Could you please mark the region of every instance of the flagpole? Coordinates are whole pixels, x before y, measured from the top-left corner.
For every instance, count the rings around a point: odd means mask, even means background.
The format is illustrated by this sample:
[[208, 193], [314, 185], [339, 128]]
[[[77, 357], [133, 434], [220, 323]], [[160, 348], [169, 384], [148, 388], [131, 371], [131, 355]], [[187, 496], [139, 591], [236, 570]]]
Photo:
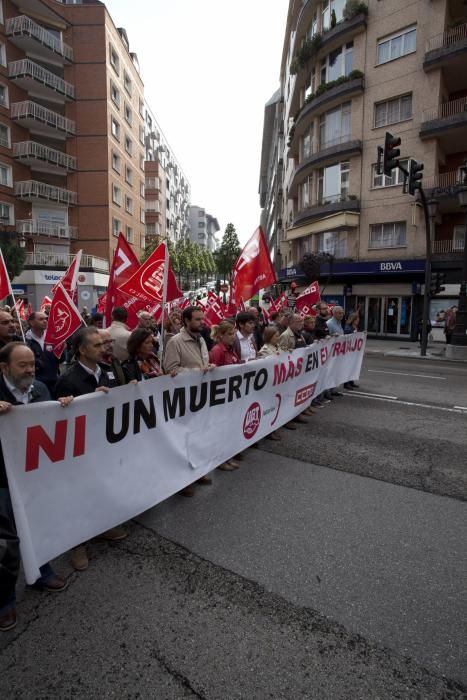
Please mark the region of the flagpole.
[[[9, 289], [10, 295], [13, 299], [13, 307], [16, 308], [16, 301], [8, 274], [5, 262], [1, 248], [0, 249], [0, 254], [1, 262], [5, 271], [8, 283], [8, 287]], [[18, 309], [16, 309], [16, 313], [19, 323], [21, 331], [22, 338], [24, 343], [26, 342], [23, 327], [19, 316]]]
[[167, 241], [164, 241], [165, 250], [164, 261], [163, 287], [162, 304], [161, 336], [160, 349], [160, 359], [162, 363], [164, 345], [164, 325], [165, 309], [167, 297], [168, 276], [169, 270], [169, 251]]

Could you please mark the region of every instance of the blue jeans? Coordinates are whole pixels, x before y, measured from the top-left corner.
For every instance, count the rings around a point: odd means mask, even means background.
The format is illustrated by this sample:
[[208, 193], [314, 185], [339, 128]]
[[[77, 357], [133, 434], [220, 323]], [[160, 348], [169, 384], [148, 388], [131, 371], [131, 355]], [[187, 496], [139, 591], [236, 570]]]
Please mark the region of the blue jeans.
[[[6, 488], [0, 488], [0, 615], [15, 607], [16, 601], [15, 588], [18, 576], [20, 564], [20, 560], [19, 539], [17, 535], [14, 517], [9, 490]], [[48, 562], [40, 568], [41, 577], [36, 581], [36, 584], [44, 584], [54, 573], [52, 568]]]

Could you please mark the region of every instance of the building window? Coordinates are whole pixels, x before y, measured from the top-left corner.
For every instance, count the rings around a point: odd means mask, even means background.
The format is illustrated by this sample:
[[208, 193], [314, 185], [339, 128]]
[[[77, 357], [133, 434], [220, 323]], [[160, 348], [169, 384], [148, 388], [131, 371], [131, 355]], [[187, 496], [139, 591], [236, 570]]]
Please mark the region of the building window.
[[140, 196], [144, 198], [145, 196], [145, 183], [142, 181], [140, 181]]
[[0, 23], [3, 24], [4, 24], [3, 4], [3, 0], [0, 0]]
[[338, 107], [323, 114], [320, 118], [320, 150], [349, 140], [351, 131], [351, 102], [346, 102]]
[[121, 222], [118, 218], [113, 218], [112, 221], [112, 233], [114, 236], [118, 236], [121, 231]]
[[8, 95], [8, 88], [4, 85], [0, 85], [0, 106], [4, 107], [8, 107], [9, 106]]
[[10, 129], [5, 125], [0, 123], [0, 146], [6, 147], [7, 148], [11, 148]]
[[301, 209], [305, 209], [309, 207], [311, 203], [312, 181], [312, 177], [310, 176], [305, 179], [305, 180], [300, 187], [300, 195]]
[[5, 45], [4, 43], [0, 43], [0, 65], [5, 66], [7, 65], [6, 54], [6, 50]]
[[145, 222], [145, 212], [144, 208], [140, 207], [140, 222], [144, 224]]
[[144, 170], [144, 155], [140, 154], [140, 168], [143, 172]]
[[118, 76], [119, 74], [119, 58], [117, 53], [111, 44], [110, 46], [109, 44], [109, 57], [110, 63], [113, 68], [117, 74]]
[[[402, 172], [399, 168], [395, 168], [392, 173], [391, 178], [383, 174], [378, 174], [376, 169], [377, 167], [375, 163], [372, 167], [372, 187], [375, 188], [389, 187], [393, 186], [402, 185], [404, 181], [404, 176]], [[409, 159], [399, 160], [400, 165], [407, 170], [409, 169]]]
[[392, 35], [379, 40], [377, 46], [377, 64], [379, 65], [398, 58], [416, 51], [416, 27], [411, 27]]
[[369, 245], [369, 249], [389, 248], [406, 246], [406, 221], [401, 221], [399, 222], [393, 222], [370, 225]]
[[111, 117], [111, 132], [115, 139], [116, 138], [119, 142], [120, 138], [120, 126], [117, 120], [113, 117]]
[[119, 155], [118, 155], [114, 152], [112, 152], [112, 169], [116, 172], [120, 174], [121, 170], [121, 160]]
[[127, 225], [126, 228], [126, 238], [129, 243], [133, 243], [133, 228]]
[[331, 26], [331, 20], [333, 11], [336, 16], [336, 21], [339, 22], [343, 19], [343, 12], [345, 4], [345, 0], [323, 0], [322, 9], [322, 27], [324, 31], [328, 30]]
[[8, 166], [0, 162], [0, 185], [8, 187], [12, 187], [12, 170], [11, 166]]
[[318, 170], [318, 204], [322, 205], [345, 200], [349, 192], [349, 171], [350, 169], [349, 162], [343, 162]]
[[132, 113], [131, 109], [127, 103], [125, 103], [124, 108], [124, 116], [127, 123], [131, 125], [132, 123]]
[[453, 251], [463, 251], [464, 249], [466, 238], [466, 229], [464, 225], [455, 225], [453, 228]]
[[322, 84], [335, 80], [343, 76], [348, 76], [352, 70], [353, 58], [353, 42], [350, 42], [345, 45], [340, 47], [326, 56], [321, 62], [321, 68], [320, 79]]
[[145, 127], [141, 126], [139, 128], [139, 137], [140, 143], [144, 145], [145, 141], [145, 135], [144, 128]]
[[140, 116], [144, 118], [144, 101], [141, 99], [139, 99], [139, 112]]
[[112, 201], [119, 206], [121, 205], [121, 191], [119, 187], [114, 184], [112, 186]]
[[133, 180], [133, 172], [131, 168], [127, 166], [125, 168], [125, 179], [126, 183], [132, 186]]
[[328, 253], [336, 257], [342, 258], [347, 256], [347, 231], [342, 231], [338, 232], [334, 231], [335, 232], [324, 232], [317, 235], [316, 238], [317, 247], [316, 252], [321, 253]]
[[374, 109], [374, 127], [376, 128], [404, 121], [412, 118], [412, 93], [375, 104]]
[[313, 126], [310, 126], [305, 133], [302, 138], [302, 160], [306, 159], [311, 156], [313, 151], [312, 147], [313, 131]]
[[5, 203], [0, 203], [0, 223], [7, 225], [12, 225], [14, 222], [14, 210], [12, 205]]
[[203, 221], [199, 221], [198, 224], [198, 228], [205, 228], [205, 222]]
[[128, 196], [125, 196], [125, 209], [128, 213], [132, 214], [133, 212], [133, 203], [132, 199]]
[[132, 155], [132, 143], [131, 139], [127, 136], [125, 138], [125, 148], [126, 152], [130, 155]]
[[318, 30], [317, 13], [315, 9], [307, 34], [309, 39], [313, 38], [317, 33]]
[[120, 93], [118, 89], [118, 88], [112, 80], [110, 83], [110, 93], [111, 99], [114, 104], [117, 108], [118, 110], [120, 107]]
[[127, 93], [131, 96], [132, 92], [132, 82], [130, 76], [124, 70], [124, 79], [123, 77], [124, 83], [124, 87]]

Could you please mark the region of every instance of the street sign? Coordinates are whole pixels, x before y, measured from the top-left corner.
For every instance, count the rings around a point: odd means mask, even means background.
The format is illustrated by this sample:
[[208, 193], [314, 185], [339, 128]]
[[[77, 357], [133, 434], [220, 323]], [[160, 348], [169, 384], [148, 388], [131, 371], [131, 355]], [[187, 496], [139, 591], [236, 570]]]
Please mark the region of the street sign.
[[225, 293], [227, 293], [229, 289], [229, 285], [227, 284], [221, 284], [219, 290], [220, 288], [220, 292]]

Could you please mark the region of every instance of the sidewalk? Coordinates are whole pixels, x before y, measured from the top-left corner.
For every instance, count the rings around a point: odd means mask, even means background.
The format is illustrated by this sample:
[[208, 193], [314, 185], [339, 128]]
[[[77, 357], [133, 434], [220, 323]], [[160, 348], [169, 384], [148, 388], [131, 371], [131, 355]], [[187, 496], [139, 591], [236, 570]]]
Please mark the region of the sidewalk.
[[445, 357], [446, 347], [445, 342], [429, 342], [426, 357], [421, 357], [419, 344], [415, 341], [410, 341], [395, 339], [390, 340], [382, 338], [368, 338], [367, 340], [365, 353], [371, 355], [393, 356], [407, 358], [427, 360], [432, 360], [448, 362], [460, 362], [467, 365], [467, 362], [460, 360], [452, 360]]

